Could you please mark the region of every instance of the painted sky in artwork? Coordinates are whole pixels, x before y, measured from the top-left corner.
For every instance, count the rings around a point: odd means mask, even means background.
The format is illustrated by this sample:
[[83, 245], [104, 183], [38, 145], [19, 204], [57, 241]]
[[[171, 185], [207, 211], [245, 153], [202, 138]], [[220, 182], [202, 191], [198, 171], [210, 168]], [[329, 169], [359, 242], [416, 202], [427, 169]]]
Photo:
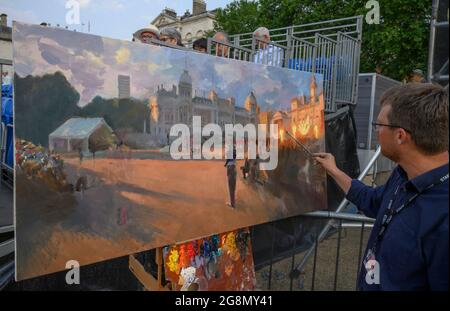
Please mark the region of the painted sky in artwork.
[[[60, 71], [81, 95], [79, 106], [85, 106], [97, 95], [107, 98], [114, 98], [118, 96], [118, 74], [131, 76], [131, 96], [140, 99], [146, 99], [154, 93], [158, 85], [164, 85], [166, 89], [171, 90], [173, 85], [177, 85], [184, 68], [188, 70], [193, 80], [193, 87], [200, 96], [214, 89], [222, 98], [234, 97], [238, 106], [242, 106], [250, 91], [254, 91], [258, 101], [263, 109], [287, 109], [291, 98], [304, 94], [309, 97], [309, 87], [311, 75], [308, 73], [225, 59], [212, 56], [131, 42], [116, 40], [54, 28], [30, 27], [26, 24], [16, 23], [14, 34], [15, 47], [14, 54], [16, 73], [22, 77], [29, 75], [39, 76]], [[321, 90], [321, 76], [316, 76], [319, 93]]]
[[[80, 24], [66, 25], [66, 15], [68, 11], [65, 6], [69, 0], [42, 0], [38, 1], [28, 0], [0, 0], [0, 13], [7, 13], [9, 26], [13, 20], [25, 23], [39, 24], [45, 22], [55, 25], [59, 24], [63, 28], [75, 29], [80, 32], [88, 32], [88, 23], [90, 26], [90, 33], [103, 36], [126, 40], [131, 39], [133, 33], [137, 30], [145, 27], [167, 7], [176, 11], [179, 16], [184, 14], [188, 10], [192, 11], [192, 1], [188, 0], [77, 0], [80, 4]], [[233, 1], [231, 0], [207, 0], [207, 10], [213, 10], [219, 8], [224, 8]]]

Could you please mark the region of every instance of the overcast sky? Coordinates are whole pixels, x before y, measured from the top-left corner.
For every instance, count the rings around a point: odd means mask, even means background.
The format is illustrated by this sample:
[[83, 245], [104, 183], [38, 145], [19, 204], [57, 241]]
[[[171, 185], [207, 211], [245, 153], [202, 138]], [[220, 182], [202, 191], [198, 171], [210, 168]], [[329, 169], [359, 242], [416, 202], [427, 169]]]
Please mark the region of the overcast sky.
[[[243, 107], [245, 99], [253, 90], [263, 110], [286, 110], [290, 105], [291, 98], [303, 94], [309, 97], [310, 73], [296, 71], [231, 60], [192, 52], [187, 52], [127, 41], [114, 40], [61, 29], [19, 25], [13, 34], [16, 72], [21, 78], [30, 75], [40, 76], [44, 74], [61, 71], [81, 95], [80, 107], [86, 105], [97, 95], [107, 98], [114, 98], [118, 96], [117, 78], [120, 73], [131, 77], [131, 96], [141, 99], [148, 99], [159, 85], [164, 84], [167, 90], [171, 90], [173, 85], [178, 85], [179, 79], [185, 68], [189, 71], [193, 81], [193, 88], [206, 93], [213, 89], [223, 98], [235, 97], [237, 105]], [[321, 81], [318, 81], [318, 93], [321, 92]]]
[[[179, 15], [183, 15], [188, 8], [192, 13], [192, 0], [79, 0], [81, 5], [80, 20], [83, 25], [70, 25], [69, 28], [84, 32], [88, 30], [87, 26], [89, 21], [91, 25], [91, 33], [117, 39], [130, 40], [135, 31], [149, 24], [166, 6], [176, 10]], [[54, 25], [59, 24], [66, 27], [66, 18], [67, 10], [65, 7], [67, 0], [0, 0], [0, 13], [8, 14], [9, 18], [8, 25], [13, 20], [37, 24], [44, 22]], [[232, 0], [207, 0], [207, 4], [208, 10], [226, 6]]]

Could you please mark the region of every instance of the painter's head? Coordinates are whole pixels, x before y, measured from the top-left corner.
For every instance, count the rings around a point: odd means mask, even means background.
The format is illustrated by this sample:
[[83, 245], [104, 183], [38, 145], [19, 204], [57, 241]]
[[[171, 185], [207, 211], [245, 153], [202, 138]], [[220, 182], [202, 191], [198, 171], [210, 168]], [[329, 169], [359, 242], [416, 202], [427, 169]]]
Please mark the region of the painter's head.
[[418, 152], [424, 155], [435, 155], [448, 151], [449, 145], [449, 110], [448, 93], [442, 86], [425, 83], [412, 83], [392, 88], [385, 93], [381, 100], [381, 110], [374, 126], [378, 134], [378, 138], [384, 155], [393, 161], [398, 162], [412, 152]]

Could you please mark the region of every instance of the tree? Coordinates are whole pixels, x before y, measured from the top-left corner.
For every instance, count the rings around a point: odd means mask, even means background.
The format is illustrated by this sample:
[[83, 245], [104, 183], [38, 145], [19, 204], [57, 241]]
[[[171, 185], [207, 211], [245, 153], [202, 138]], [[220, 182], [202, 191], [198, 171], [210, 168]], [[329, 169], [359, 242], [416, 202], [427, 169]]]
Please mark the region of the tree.
[[[374, 24], [370, 25], [364, 22], [360, 72], [371, 72], [378, 71], [387, 76], [400, 80], [404, 78], [413, 70], [417, 68], [425, 71], [428, 51], [429, 29], [431, 14], [431, 0], [379, 0], [381, 17], [379, 25]], [[236, 0], [217, 12], [215, 28], [224, 30], [230, 34], [253, 32], [258, 27], [277, 28], [322, 21], [359, 15], [365, 15], [371, 10], [365, 8], [366, 0], [258, 0], [254, 1], [244, 0]]]
[[150, 124], [150, 109], [145, 101], [141, 101], [136, 99], [119, 99], [115, 98], [111, 99], [105, 99], [97, 95], [89, 104], [83, 107], [81, 112], [83, 117], [100, 117], [104, 119], [108, 125], [115, 130], [123, 128], [130, 128], [139, 133], [143, 132], [144, 128], [144, 124]]
[[79, 101], [80, 95], [70, 84], [60, 71], [55, 73], [42, 76], [29, 76], [22, 78], [15, 74], [15, 96], [14, 100], [15, 110], [15, 127], [16, 137], [21, 138], [46, 147], [48, 146], [49, 134], [51, 133], [69, 119], [80, 114], [80, 109], [77, 105]]
[[107, 150], [108, 148], [114, 144], [115, 138], [114, 136], [106, 126], [102, 126], [93, 133], [89, 138], [89, 149], [93, 156], [94, 162], [95, 160], [95, 153], [99, 151]]

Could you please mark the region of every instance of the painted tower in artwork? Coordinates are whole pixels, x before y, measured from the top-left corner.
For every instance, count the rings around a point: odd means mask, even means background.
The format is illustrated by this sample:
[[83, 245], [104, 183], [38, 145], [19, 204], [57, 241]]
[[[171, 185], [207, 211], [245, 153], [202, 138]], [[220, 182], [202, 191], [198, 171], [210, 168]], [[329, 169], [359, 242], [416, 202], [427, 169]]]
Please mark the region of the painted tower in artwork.
[[324, 96], [323, 91], [317, 94], [317, 85], [316, 78], [312, 76], [309, 86], [310, 87], [309, 98], [302, 93], [298, 96], [291, 99], [290, 106], [290, 111], [283, 112], [281, 111], [275, 113], [272, 119], [272, 123], [278, 124], [280, 131], [280, 139], [282, 143], [285, 137], [284, 131], [289, 130], [291, 134], [302, 140], [317, 140], [324, 136]]

